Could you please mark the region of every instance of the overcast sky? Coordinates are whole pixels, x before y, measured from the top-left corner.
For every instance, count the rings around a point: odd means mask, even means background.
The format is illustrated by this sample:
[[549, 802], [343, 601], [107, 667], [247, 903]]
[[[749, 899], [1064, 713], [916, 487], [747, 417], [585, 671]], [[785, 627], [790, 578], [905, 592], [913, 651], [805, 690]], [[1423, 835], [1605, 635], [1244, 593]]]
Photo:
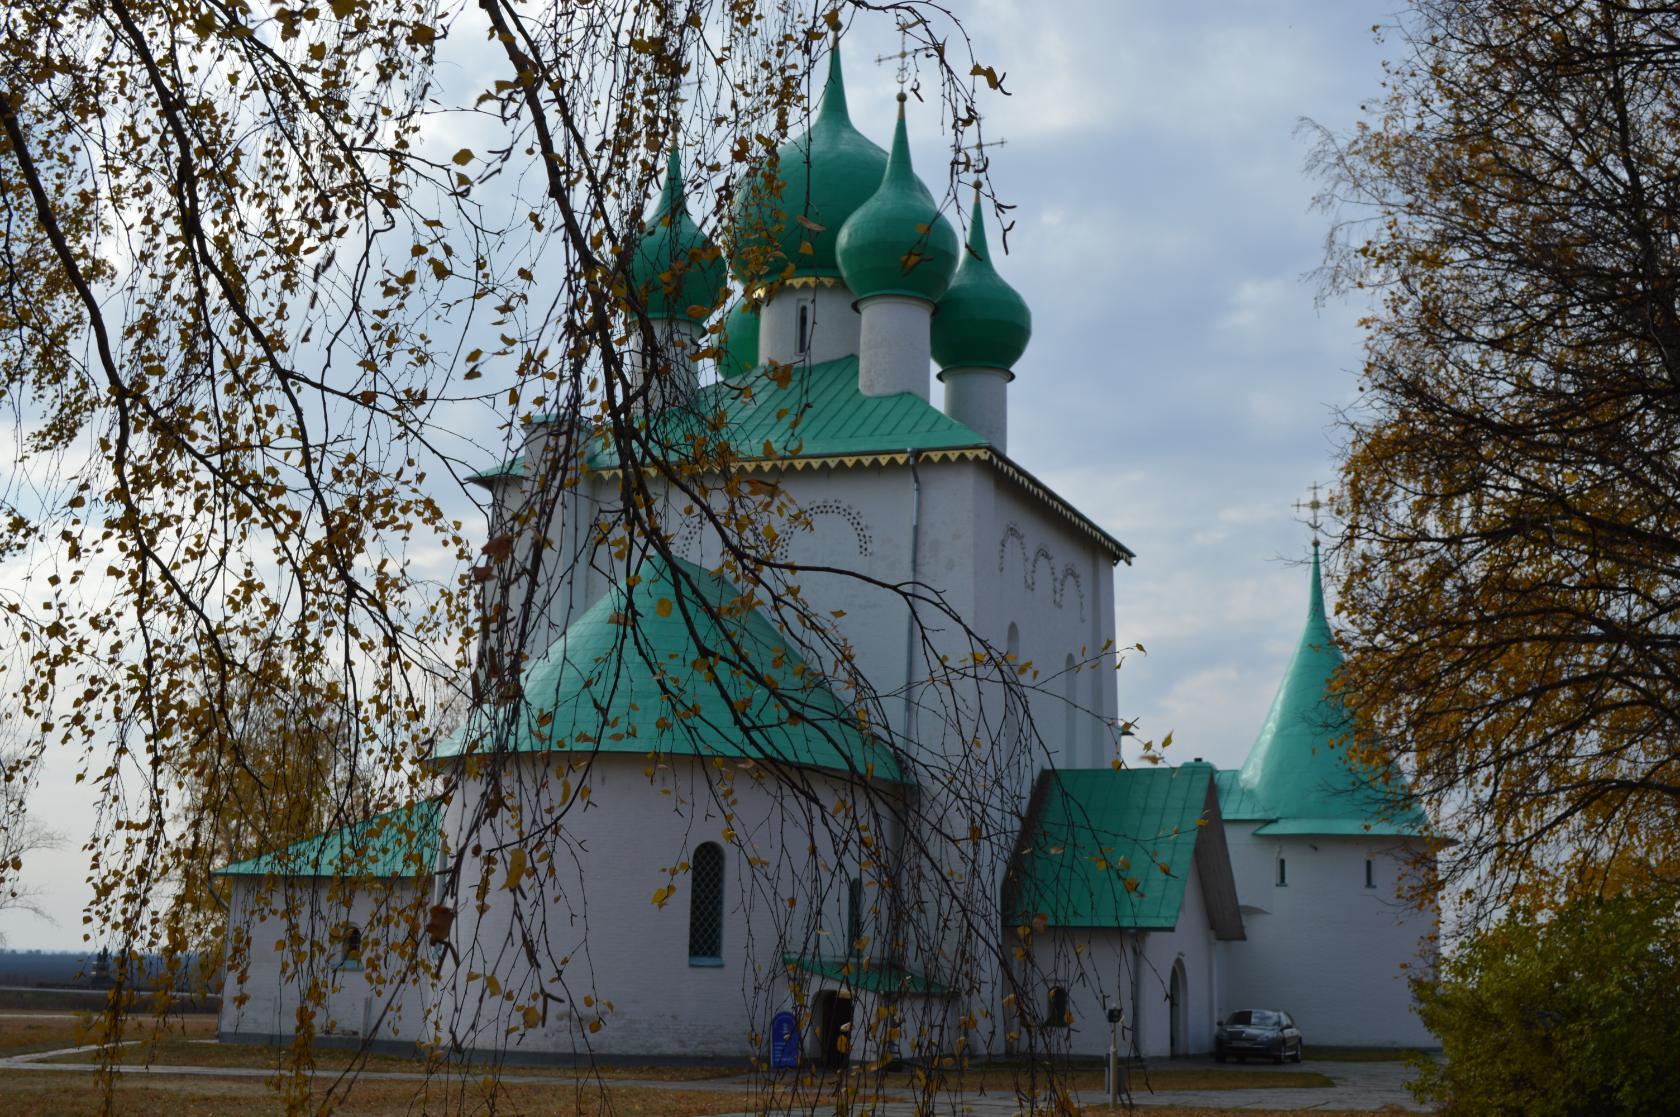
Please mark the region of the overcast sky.
[[[992, 182], [1018, 221], [999, 269], [1033, 307], [1034, 337], [1010, 390], [1010, 454], [1137, 552], [1137, 561], [1115, 573], [1119, 640], [1147, 647], [1120, 674], [1120, 711], [1153, 739], [1173, 731], [1172, 759], [1241, 765], [1305, 621], [1309, 535], [1291, 506], [1335, 473], [1334, 409], [1353, 401], [1361, 347], [1357, 304], [1315, 308], [1309, 273], [1319, 262], [1328, 221], [1309, 207], [1315, 184], [1302, 171], [1310, 143], [1296, 131], [1303, 117], [1344, 132], [1381, 88], [1380, 60], [1397, 49], [1375, 43], [1371, 27], [1393, 22], [1394, 1], [1314, 0], [1173, 4], [1115, 0], [952, 0], [984, 60], [1003, 73], [1011, 98], [985, 101], [987, 136], [1008, 141], [993, 153]], [[68, 762], [51, 763], [33, 801], [37, 818], [72, 835], [70, 849], [34, 858], [24, 880], [42, 887], [54, 924], [20, 913], [0, 914], [0, 932], [14, 948], [79, 949], [86, 864], [76, 847], [93, 819]], [[884, 147], [891, 137], [893, 70], [869, 60], [898, 47], [885, 16], [855, 22], [844, 45], [853, 121]], [[917, 165], [936, 190], [943, 161], [935, 109], [911, 106]]]

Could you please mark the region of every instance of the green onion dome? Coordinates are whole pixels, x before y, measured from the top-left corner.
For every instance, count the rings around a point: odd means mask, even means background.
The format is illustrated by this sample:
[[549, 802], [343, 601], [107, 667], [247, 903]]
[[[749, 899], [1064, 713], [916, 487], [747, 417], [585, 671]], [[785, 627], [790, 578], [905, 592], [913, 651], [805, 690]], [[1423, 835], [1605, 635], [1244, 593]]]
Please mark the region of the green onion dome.
[[733, 378], [745, 373], [758, 365], [760, 322], [759, 307], [743, 296], [733, 307], [725, 320], [719, 367], [723, 378]]
[[886, 153], [852, 126], [847, 105], [838, 44], [830, 52], [828, 76], [819, 109], [808, 132], [780, 146], [776, 166], [750, 176], [742, 191], [733, 216], [736, 241], [731, 259], [738, 276], [750, 282], [784, 279], [791, 264], [791, 277], [840, 277], [835, 253], [839, 231], [850, 215], [877, 190], [886, 164]]
[[940, 300], [931, 324], [931, 352], [941, 369], [975, 367], [1011, 370], [1024, 352], [1031, 335], [1031, 311], [1022, 297], [1000, 277], [992, 264], [986, 238], [980, 195], [977, 187], [966, 248], [962, 262], [947, 292]]
[[923, 183], [916, 176], [911, 165], [905, 118], [905, 95], [901, 93], [893, 144], [884, 175], [876, 192], [848, 219], [841, 231], [837, 255], [844, 278], [857, 300], [883, 295], [901, 295], [937, 302], [947, 290], [958, 262], [956, 233]]
[[683, 195], [683, 181], [679, 154], [674, 148], [670, 156], [663, 192], [631, 261], [630, 280], [644, 301], [648, 317], [657, 319], [686, 318], [702, 322], [718, 306], [727, 284], [727, 270], [718, 249], [690, 217]]

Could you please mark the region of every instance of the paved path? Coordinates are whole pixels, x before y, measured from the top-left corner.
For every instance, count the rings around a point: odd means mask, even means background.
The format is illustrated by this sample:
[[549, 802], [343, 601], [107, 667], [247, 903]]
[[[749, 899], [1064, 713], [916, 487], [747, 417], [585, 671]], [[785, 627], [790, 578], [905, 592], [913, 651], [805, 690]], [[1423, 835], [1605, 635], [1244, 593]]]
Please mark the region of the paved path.
[[[1403, 1062], [1310, 1061], [1290, 1069], [1321, 1073], [1335, 1082], [1332, 1088], [1252, 1088], [1246, 1089], [1148, 1092], [1146, 1072], [1131, 1071], [1134, 1100], [1140, 1107], [1175, 1106], [1233, 1109], [1380, 1110], [1389, 1107], [1416, 1112], [1429, 1112], [1404, 1089], [1411, 1072]], [[48, 1062], [44, 1060], [99, 1051], [98, 1044], [0, 1058], [0, 1071], [87, 1072], [102, 1069], [96, 1062]], [[944, 1099], [936, 1111], [972, 1117], [1019, 1117], [1027, 1112], [1020, 1101], [1006, 1092], [964, 1095], [954, 1106]], [[269, 1079], [275, 1072], [269, 1068], [194, 1066], [122, 1066], [114, 1068], [126, 1074], [139, 1074], [256, 1079]], [[751, 1088], [753, 1081], [745, 1076], [685, 1081], [622, 1079], [605, 1080], [611, 1086], [735, 1092]], [[362, 1071], [357, 1078], [378, 1081], [425, 1081], [429, 1076], [421, 1071]], [[520, 1073], [508, 1081], [529, 1084], [576, 1084], [577, 1077]], [[915, 1106], [908, 1101], [875, 1106], [880, 1117], [915, 1117]], [[1087, 1106], [1107, 1101], [1102, 1091], [1082, 1091], [1078, 1101]], [[1189, 1069], [1196, 1062], [1151, 1063], [1156, 1068]], [[321, 1076], [336, 1076], [339, 1071], [322, 1071]]]

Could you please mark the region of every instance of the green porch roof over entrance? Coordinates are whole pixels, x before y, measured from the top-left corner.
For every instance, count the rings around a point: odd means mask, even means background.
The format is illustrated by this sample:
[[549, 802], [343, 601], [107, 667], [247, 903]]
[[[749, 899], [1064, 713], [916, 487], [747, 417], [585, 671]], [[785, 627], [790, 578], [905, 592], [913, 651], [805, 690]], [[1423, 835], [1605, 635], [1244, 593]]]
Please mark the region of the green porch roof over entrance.
[[439, 849], [439, 803], [435, 800], [423, 800], [361, 821], [300, 840], [279, 850], [232, 863], [217, 871], [216, 875], [405, 878], [430, 874]]
[[633, 583], [621, 581], [581, 615], [523, 675], [522, 702], [497, 710], [482, 706], [456, 734], [437, 748], [435, 760], [496, 752], [560, 751], [710, 756], [823, 769], [902, 783], [904, 775], [888, 747], [861, 732], [856, 717], [749, 598], [725, 579], [687, 562], [653, 557], [643, 562]]
[[[1177, 925], [1191, 868], [1206, 830], [1217, 829], [1217, 818], [1208, 817], [1214, 768], [1198, 761], [1173, 768], [1060, 770], [1042, 773], [1011, 873], [1006, 919], [1027, 924], [1043, 915], [1051, 926], [1170, 931]], [[1217, 866], [1203, 876], [1224, 875], [1224, 880], [1205, 881], [1203, 886], [1232, 887], [1221, 843]], [[1242, 938], [1240, 920], [1219, 937]]]
[[790, 953], [782, 959], [791, 972], [798, 971], [857, 990], [879, 993], [909, 993], [936, 996], [946, 995], [949, 991], [946, 987], [921, 975], [890, 963], [858, 958], [840, 960], [809, 958]]
[[1410, 797], [1403, 777], [1359, 765], [1346, 751], [1354, 730], [1351, 714], [1331, 683], [1343, 660], [1326, 619], [1318, 549], [1315, 541], [1307, 624], [1258, 737], [1237, 777], [1219, 780], [1222, 811], [1228, 820], [1269, 820], [1256, 832], [1268, 834], [1416, 836], [1425, 832], [1427, 821]]

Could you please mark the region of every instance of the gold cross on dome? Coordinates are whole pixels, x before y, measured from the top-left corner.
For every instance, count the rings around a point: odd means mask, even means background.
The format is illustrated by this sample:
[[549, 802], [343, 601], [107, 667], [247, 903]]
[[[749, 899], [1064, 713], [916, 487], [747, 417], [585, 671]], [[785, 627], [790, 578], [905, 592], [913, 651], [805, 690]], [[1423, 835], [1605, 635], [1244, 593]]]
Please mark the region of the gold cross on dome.
[[1312, 530], [1314, 547], [1318, 546], [1319, 541], [1318, 537], [1322, 527], [1319, 512], [1328, 505], [1320, 497], [1320, 485], [1315, 481], [1311, 487], [1311, 498], [1305, 501], [1297, 500], [1293, 506], [1298, 515], [1305, 513], [1307, 517], [1305, 521]]

